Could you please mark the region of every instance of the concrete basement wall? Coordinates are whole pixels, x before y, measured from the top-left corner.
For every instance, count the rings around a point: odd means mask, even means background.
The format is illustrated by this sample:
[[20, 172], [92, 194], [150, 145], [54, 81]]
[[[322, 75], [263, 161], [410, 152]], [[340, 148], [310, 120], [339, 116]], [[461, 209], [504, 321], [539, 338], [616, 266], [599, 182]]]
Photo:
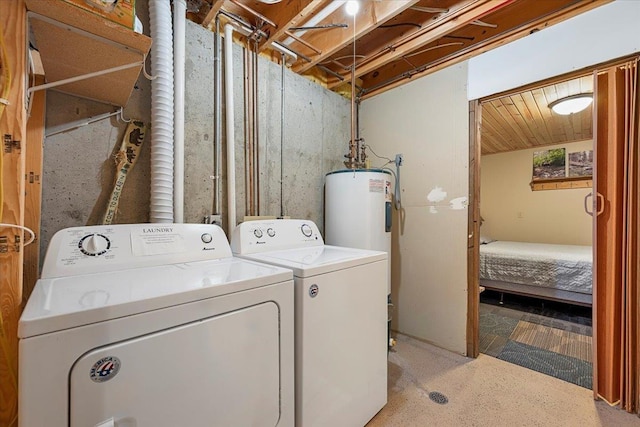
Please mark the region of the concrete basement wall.
[[[285, 74], [284, 208], [285, 215], [314, 220], [322, 229], [323, 221], [323, 186], [325, 173], [342, 167], [342, 157], [347, 150], [350, 128], [350, 106], [349, 101], [287, 70]], [[115, 171], [114, 152], [120, 145], [126, 124], [111, 118], [46, 138], [44, 144], [43, 194], [41, 247], [43, 255], [51, 236], [61, 228], [99, 223], [112, 188]], [[205, 215], [213, 213], [213, 57], [213, 33], [189, 21], [187, 25], [185, 134], [185, 222], [200, 223]], [[259, 105], [261, 215], [280, 215], [280, 111], [281, 65], [259, 58]], [[149, 221], [150, 153], [150, 140], [148, 131], [137, 165], [129, 174], [123, 190], [115, 223], [135, 223]], [[55, 92], [49, 91], [47, 95], [47, 129], [114, 110], [110, 106]], [[242, 48], [234, 45], [236, 129], [236, 156], [238, 221], [244, 216], [244, 150]], [[148, 123], [150, 119], [150, 82], [141, 76], [125, 109], [125, 117], [140, 119]], [[135, 6], [148, 34], [148, 17], [146, 1], [139, 0]], [[223, 190], [222, 211], [226, 213], [226, 167], [223, 159], [222, 182]]]
[[[468, 196], [468, 109], [466, 88], [467, 66], [463, 63], [448, 68], [362, 102], [361, 113], [361, 132], [366, 141], [378, 155], [393, 158], [395, 154], [403, 153], [405, 163], [401, 168], [401, 190], [403, 206], [399, 215], [396, 210], [392, 239], [392, 297], [396, 308], [392, 328], [401, 332], [430, 342], [463, 355], [466, 351], [467, 276], [466, 254], [467, 248], [467, 209], [450, 209], [449, 200]], [[430, 193], [434, 195], [442, 194], [442, 200], [431, 202], [427, 199]]]

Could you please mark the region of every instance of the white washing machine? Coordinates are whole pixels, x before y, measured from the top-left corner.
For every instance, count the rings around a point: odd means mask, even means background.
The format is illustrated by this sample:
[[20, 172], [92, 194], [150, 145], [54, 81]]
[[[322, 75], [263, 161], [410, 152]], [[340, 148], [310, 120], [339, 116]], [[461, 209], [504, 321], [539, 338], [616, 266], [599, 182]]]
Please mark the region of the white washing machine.
[[245, 221], [235, 229], [232, 236], [232, 249], [235, 255], [260, 262], [292, 269], [295, 283], [295, 325], [296, 425], [300, 427], [363, 427], [387, 402], [387, 253], [330, 246], [326, 246], [314, 222], [301, 220]]
[[52, 238], [40, 278], [19, 321], [19, 421], [23, 427], [70, 427], [279, 426], [294, 426], [294, 299], [292, 271], [232, 257], [225, 233], [215, 225], [177, 224], [138, 224], [71, 228], [60, 231]]

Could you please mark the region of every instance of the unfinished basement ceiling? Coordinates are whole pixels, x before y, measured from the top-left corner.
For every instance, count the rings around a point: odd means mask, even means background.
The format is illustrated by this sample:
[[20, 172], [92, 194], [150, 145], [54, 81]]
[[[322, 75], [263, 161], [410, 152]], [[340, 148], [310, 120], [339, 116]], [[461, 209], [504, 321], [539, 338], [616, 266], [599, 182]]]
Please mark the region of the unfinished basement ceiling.
[[275, 41], [297, 53], [298, 58], [291, 65], [292, 71], [321, 81], [332, 90], [343, 91], [350, 86], [355, 45], [355, 72], [358, 94], [363, 99], [408, 82], [413, 78], [425, 75], [567, 19], [611, 1], [601, 0], [360, 0], [360, 9], [355, 18], [346, 14], [345, 1], [331, 0], [189, 0], [189, 19], [208, 28], [212, 28], [215, 17], [221, 9], [227, 14], [221, 20], [226, 23], [232, 15], [255, 28], [253, 36], [261, 53], [270, 54], [275, 59], [281, 55], [271, 50]]
[[561, 144], [593, 139], [593, 117], [592, 108], [587, 108], [577, 113], [566, 115], [560, 115], [553, 112], [549, 106], [552, 102], [569, 96], [593, 92], [593, 77], [592, 74], [560, 82], [487, 101], [482, 103], [481, 142], [481, 154], [485, 155], [551, 145]]

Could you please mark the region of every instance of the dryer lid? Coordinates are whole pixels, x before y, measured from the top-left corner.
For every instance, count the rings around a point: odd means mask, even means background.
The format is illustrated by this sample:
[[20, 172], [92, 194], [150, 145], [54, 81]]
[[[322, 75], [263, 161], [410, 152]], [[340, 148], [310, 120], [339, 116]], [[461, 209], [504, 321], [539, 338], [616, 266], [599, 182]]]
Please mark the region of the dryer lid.
[[168, 265], [39, 280], [36, 285], [21, 317], [18, 328], [18, 338], [25, 338], [154, 310], [283, 282], [292, 279], [292, 271], [235, 258]]

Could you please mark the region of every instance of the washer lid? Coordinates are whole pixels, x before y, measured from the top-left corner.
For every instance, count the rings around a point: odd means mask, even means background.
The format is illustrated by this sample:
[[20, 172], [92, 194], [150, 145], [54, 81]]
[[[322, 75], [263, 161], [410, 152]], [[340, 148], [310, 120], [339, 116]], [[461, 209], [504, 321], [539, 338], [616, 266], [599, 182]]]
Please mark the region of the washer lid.
[[279, 266], [292, 269], [295, 277], [308, 277], [353, 267], [382, 260], [387, 260], [387, 252], [382, 252], [325, 245], [323, 246], [304, 248], [299, 248], [248, 255], [243, 255], [244, 258]]
[[177, 264], [57, 278], [39, 279], [21, 317], [18, 328], [18, 337], [23, 338], [53, 332], [177, 305], [283, 282], [292, 279], [292, 271], [235, 258], [227, 258], [216, 260]]

